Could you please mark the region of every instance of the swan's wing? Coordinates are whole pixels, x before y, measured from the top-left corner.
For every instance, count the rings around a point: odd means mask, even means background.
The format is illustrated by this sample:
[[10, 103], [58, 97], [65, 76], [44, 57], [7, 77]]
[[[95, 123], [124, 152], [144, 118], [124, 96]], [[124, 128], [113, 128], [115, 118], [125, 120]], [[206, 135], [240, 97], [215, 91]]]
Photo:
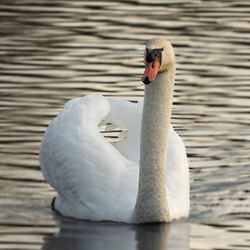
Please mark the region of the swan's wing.
[[97, 220], [107, 219], [114, 220], [125, 220], [128, 216], [128, 210], [133, 207], [137, 191], [136, 187], [137, 167], [125, 158], [99, 133], [98, 124], [109, 112], [109, 102], [103, 97], [99, 95], [95, 95], [73, 100], [69, 102], [56, 118], [52, 121], [45, 134], [40, 147], [40, 162], [41, 168], [46, 180], [56, 189], [59, 195], [56, 200], [55, 206], [62, 214], [79, 218]]
[[142, 116], [143, 102], [135, 103], [123, 100], [117, 99], [112, 99], [108, 99], [110, 106], [110, 110], [108, 114], [105, 119], [105, 121], [112, 123], [122, 128], [127, 128], [128, 132], [127, 138], [115, 144], [115, 147], [127, 158], [137, 163], [138, 165], [140, 154], [140, 138], [141, 122]]
[[[42, 140], [40, 148], [40, 163], [42, 171], [47, 181], [57, 190], [61, 187], [63, 183], [59, 183], [64, 175], [62, 164], [63, 166], [65, 161], [74, 160], [78, 160], [80, 154], [74, 152], [79, 149], [84, 154], [85, 149], [88, 148], [88, 141], [84, 142], [85, 145], [80, 145], [82, 137], [86, 134], [86, 140], [90, 136], [87, 134], [93, 133], [99, 120], [109, 112], [109, 106], [105, 99], [103, 99], [97, 95], [96, 96], [81, 98], [77, 98], [69, 101], [64, 108], [52, 122], [47, 129]], [[98, 108], [100, 105], [101, 109]]]
[[168, 140], [167, 163], [166, 177], [167, 183], [167, 198], [170, 212], [172, 217], [176, 219], [188, 216], [189, 210], [189, 170], [187, 156], [185, 146], [183, 141], [180, 137], [174, 130], [172, 126], [170, 125], [169, 135]]

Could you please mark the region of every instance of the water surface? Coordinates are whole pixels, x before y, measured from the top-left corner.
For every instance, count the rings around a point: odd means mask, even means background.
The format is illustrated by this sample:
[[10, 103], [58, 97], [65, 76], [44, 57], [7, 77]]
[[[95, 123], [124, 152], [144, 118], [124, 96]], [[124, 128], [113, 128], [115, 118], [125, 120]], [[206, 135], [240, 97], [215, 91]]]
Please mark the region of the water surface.
[[[250, 215], [249, 181], [250, 149], [250, 70], [250, 1], [203, 1], [199, 0], [189, 1], [182, 0], [164, 1], [158, 0], [98, 1], [26, 0], [8, 1], [2, 0], [0, 4], [0, 153], [0, 249], [174, 249], [250, 249], [249, 223]], [[143, 50], [145, 41], [156, 36], [169, 39], [174, 45], [177, 63], [177, 71], [172, 123], [185, 142], [189, 158], [191, 177], [191, 213], [190, 218], [169, 224], [158, 224], [143, 226], [124, 225], [115, 223], [92, 223], [63, 218], [53, 213], [50, 208], [51, 199], [55, 196], [54, 190], [45, 182], [39, 169], [38, 155], [41, 138], [47, 126], [69, 99], [93, 93], [100, 93], [108, 97], [117, 97], [133, 101], [143, 100], [143, 84], [139, 81], [143, 70]]]

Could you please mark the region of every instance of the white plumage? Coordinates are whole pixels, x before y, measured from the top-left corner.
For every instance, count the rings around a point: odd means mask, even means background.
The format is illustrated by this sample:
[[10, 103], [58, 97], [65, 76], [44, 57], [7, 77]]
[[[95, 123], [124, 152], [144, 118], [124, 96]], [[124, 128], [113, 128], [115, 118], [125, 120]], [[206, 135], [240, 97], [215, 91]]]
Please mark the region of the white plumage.
[[[162, 54], [162, 61], [159, 67], [159, 74], [148, 69], [154, 82], [145, 88], [145, 103], [132, 103], [124, 100], [112, 99], [107, 99], [100, 95], [91, 95], [69, 101], [64, 108], [49, 126], [43, 138], [40, 149], [40, 161], [41, 169], [47, 182], [57, 190], [58, 194], [55, 201], [55, 209], [63, 215], [83, 219], [97, 221], [115, 221], [131, 223], [161, 221], [169, 221], [187, 216], [189, 212], [189, 175], [187, 158], [184, 143], [171, 126], [169, 126], [171, 111], [174, 80], [174, 56], [171, 45], [167, 41], [159, 39], [149, 41], [149, 49], [153, 46], [161, 48]], [[128, 130], [128, 137], [112, 146], [100, 133], [98, 126], [103, 120], [107, 123], [111, 123]], [[146, 70], [143, 76], [147, 76]]]
[[[136, 200], [138, 189], [139, 159], [140, 153], [140, 134], [142, 111], [142, 102], [138, 104], [116, 99], [106, 99], [100, 95], [91, 95], [69, 101], [64, 108], [49, 126], [43, 138], [40, 153], [41, 168], [45, 178], [58, 192], [55, 204], [56, 209], [63, 215], [77, 218], [97, 221], [104, 220], [131, 222], [133, 212]], [[171, 218], [176, 219], [188, 215], [189, 205], [189, 181], [187, 160], [184, 143], [171, 126], [168, 139], [167, 168], [167, 199]], [[99, 133], [98, 124], [104, 119], [123, 128], [128, 128], [128, 137], [114, 146]]]

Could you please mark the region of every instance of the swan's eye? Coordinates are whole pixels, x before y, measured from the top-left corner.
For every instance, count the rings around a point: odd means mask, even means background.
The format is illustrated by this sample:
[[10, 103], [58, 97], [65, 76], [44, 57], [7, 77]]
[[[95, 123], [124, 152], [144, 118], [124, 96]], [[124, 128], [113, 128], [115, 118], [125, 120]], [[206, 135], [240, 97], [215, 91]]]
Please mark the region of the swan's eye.
[[154, 68], [155, 64], [155, 60], [153, 60], [152, 64], [152, 68]]

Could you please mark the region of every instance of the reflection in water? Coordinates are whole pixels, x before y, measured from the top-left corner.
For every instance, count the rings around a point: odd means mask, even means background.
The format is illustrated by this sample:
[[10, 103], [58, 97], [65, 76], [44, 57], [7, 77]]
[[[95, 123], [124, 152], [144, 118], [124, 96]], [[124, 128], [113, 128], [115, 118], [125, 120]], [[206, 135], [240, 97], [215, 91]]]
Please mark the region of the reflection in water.
[[189, 224], [181, 223], [181, 222], [169, 224], [165, 223], [160, 223], [140, 225], [131, 225], [105, 222], [99, 223], [75, 220], [70, 218], [65, 218], [60, 216], [56, 216], [56, 220], [59, 225], [60, 231], [52, 237], [50, 236], [45, 237], [45, 242], [42, 250], [53, 250], [57, 249], [64, 250], [77, 250], [81, 249], [92, 250], [98, 250], [102, 249], [113, 250], [171, 250], [185, 250], [189, 249]]

